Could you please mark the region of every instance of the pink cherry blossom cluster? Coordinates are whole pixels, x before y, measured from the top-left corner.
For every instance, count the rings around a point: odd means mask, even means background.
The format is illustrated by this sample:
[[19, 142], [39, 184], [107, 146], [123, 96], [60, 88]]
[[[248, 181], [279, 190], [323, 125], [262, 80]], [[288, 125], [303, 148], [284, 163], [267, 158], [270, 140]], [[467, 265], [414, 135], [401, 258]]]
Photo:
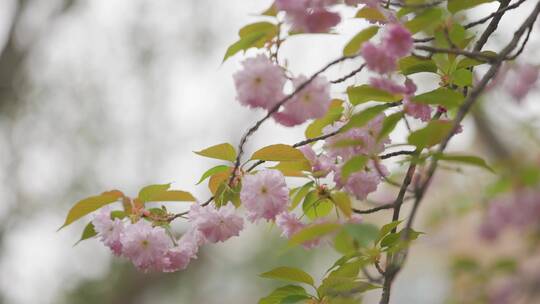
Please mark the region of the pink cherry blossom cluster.
[[172, 272], [181, 270], [186, 268], [191, 260], [195, 258], [199, 247], [208, 242], [214, 243], [224, 241], [233, 236], [237, 236], [243, 228], [243, 219], [235, 214], [234, 206], [228, 205], [218, 209], [211, 205], [203, 207], [194, 203], [189, 212], [189, 216], [192, 226], [177, 242], [171, 237], [163, 227], [153, 226], [151, 222], [141, 219], [134, 223], [124, 221], [118, 218], [112, 219], [108, 208], [102, 208], [94, 217], [92, 223], [99, 238], [116, 255], [128, 258], [141, 271], [149, 271]]
[[391, 79], [391, 73], [395, 72], [397, 65], [397, 61], [401, 58], [410, 54], [413, 46], [413, 41], [411, 33], [405, 27], [399, 23], [392, 23], [385, 26], [385, 33], [379, 46], [367, 41], [362, 47], [361, 54], [365, 60], [368, 68], [372, 71], [380, 74], [380, 77], [371, 77], [370, 83], [373, 87], [395, 94], [402, 94], [405, 113], [413, 117], [427, 122], [431, 117], [431, 106], [414, 102], [412, 98], [417, 89], [417, 87], [411, 79], [406, 79], [405, 84], [401, 86]]
[[275, 3], [277, 9], [286, 13], [286, 19], [291, 25], [292, 30], [301, 32], [316, 33], [326, 32], [340, 22], [341, 18], [339, 14], [328, 10], [328, 7], [337, 3], [337, 0], [276, 0]]
[[[349, 160], [355, 156], [360, 155], [370, 156], [378, 153], [384, 150], [386, 144], [390, 143], [389, 137], [378, 138], [381, 131], [382, 125], [385, 115], [381, 114], [362, 128], [354, 128], [333, 136], [325, 140], [323, 148], [323, 152], [317, 155], [311, 146], [302, 147], [301, 150], [310, 163], [314, 174], [319, 177], [325, 177], [331, 172], [337, 189], [343, 189], [350, 194], [361, 200], [366, 198], [368, 194], [377, 190], [378, 185], [388, 173], [384, 165], [379, 163], [369, 162], [367, 166], [362, 170], [352, 173], [346, 180], [342, 176], [342, 167]], [[343, 126], [343, 122], [337, 122], [330, 126], [326, 127], [322, 132], [326, 134], [333, 132], [339, 129]]]
[[521, 229], [527, 228], [538, 223], [540, 219], [540, 191], [536, 189], [522, 189], [510, 194], [499, 197], [490, 202], [485, 218], [480, 228], [480, 234], [484, 239], [493, 240], [497, 238], [501, 232], [510, 227]]
[[[273, 109], [285, 96], [284, 89], [287, 79], [282, 68], [270, 60], [267, 56], [261, 54], [253, 58], [248, 58], [242, 64], [244, 68], [233, 75], [237, 93], [237, 99], [243, 105], [253, 108], [261, 108], [267, 110]], [[285, 126], [293, 126], [301, 124], [310, 119], [314, 119], [322, 117], [327, 111], [331, 101], [330, 94], [330, 84], [325, 77], [321, 76], [316, 78], [300, 90], [300, 87], [308, 80], [306, 76], [301, 75], [291, 80], [295, 90], [299, 90], [290, 100], [287, 101], [279, 112], [272, 114], [275, 121]]]

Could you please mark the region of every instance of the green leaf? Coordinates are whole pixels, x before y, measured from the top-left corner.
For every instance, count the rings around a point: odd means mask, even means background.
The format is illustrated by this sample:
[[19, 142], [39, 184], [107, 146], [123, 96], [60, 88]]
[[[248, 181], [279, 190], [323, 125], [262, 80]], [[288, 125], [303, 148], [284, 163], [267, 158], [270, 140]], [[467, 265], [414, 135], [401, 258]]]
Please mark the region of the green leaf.
[[74, 246], [78, 244], [82, 241], [93, 237], [97, 235], [97, 233], [94, 228], [94, 226], [91, 221], [85, 227], [82, 234], [80, 239], [74, 244]]
[[437, 25], [442, 21], [443, 13], [442, 9], [436, 8], [432, 8], [426, 10], [417, 16], [413, 19], [405, 23], [405, 27], [409, 29], [413, 35], [421, 31], [427, 31], [431, 29]]
[[343, 132], [353, 128], [360, 128], [367, 124], [370, 121], [376, 117], [387, 109], [388, 109], [388, 105], [385, 104], [381, 105], [377, 105], [366, 109], [352, 116], [347, 124], [342, 127], [341, 130]]
[[400, 234], [398, 233], [391, 233], [387, 235], [381, 240], [381, 247], [389, 247], [387, 248], [393, 247], [399, 242], [400, 238]]
[[343, 166], [341, 171], [341, 175], [344, 180], [347, 180], [350, 175], [356, 172], [364, 170], [365, 167], [369, 159], [366, 155], [357, 155], [347, 161]]
[[389, 102], [393, 102], [401, 100], [401, 95], [394, 95], [388, 92], [373, 87], [369, 85], [361, 85], [359, 86], [349, 87], [347, 90], [348, 97], [350, 102], [354, 105], [356, 105], [370, 101]]
[[321, 237], [325, 235], [333, 232], [339, 229], [341, 225], [334, 223], [323, 223], [319, 224], [314, 224], [307, 227], [303, 229], [296, 234], [292, 235], [288, 242], [289, 246], [299, 245], [305, 242]]
[[276, 7], [274, 3], [272, 3], [272, 5], [267, 9], [263, 12], [260, 14], [264, 16], [276, 17], [278, 12]]
[[379, 235], [377, 239], [376, 243], [378, 242], [391, 232], [394, 229], [402, 222], [401, 220], [397, 220], [387, 224], [380, 228]]
[[255, 23], [246, 25], [239, 30], [239, 36], [242, 38], [246, 37], [254, 33], [265, 33], [269, 34], [273, 37], [274, 32], [277, 30], [277, 26], [274, 24], [270, 22], [257, 22]]
[[224, 57], [223, 62], [227, 60], [230, 57], [243, 50], [245, 51], [246, 50], [250, 48], [255, 46], [262, 38], [266, 36], [266, 33], [262, 32], [255, 32], [257, 33], [252, 33], [242, 38], [241, 38], [236, 42], [231, 45], [227, 50]]
[[403, 112], [398, 112], [391, 115], [390, 115], [384, 119], [381, 130], [378, 136], [377, 137], [377, 142], [390, 135], [390, 134], [395, 128], [399, 122], [403, 117]]
[[336, 99], [331, 103], [328, 111], [324, 117], [317, 119], [310, 123], [306, 129], [305, 134], [306, 138], [314, 138], [322, 135], [322, 130], [327, 126], [333, 123], [341, 118], [344, 109], [343, 105], [344, 101]]
[[194, 152], [199, 155], [210, 158], [224, 160], [234, 162], [237, 155], [235, 149], [231, 144], [227, 143], [222, 143], [224, 144], [219, 144], [205, 149], [200, 151]]
[[[343, 294], [359, 294], [371, 290], [376, 289], [381, 287], [370, 283], [365, 282], [356, 280], [354, 278], [340, 277], [327, 277], [318, 289], [319, 293], [322, 295], [331, 297], [336, 296]], [[348, 304], [351, 303], [359, 303], [355, 300], [352, 302], [344, 302]], [[333, 301], [329, 303], [344, 303], [340, 302]]]
[[413, 56], [410, 56], [399, 59], [399, 68], [403, 75], [409, 75], [422, 72], [437, 73], [437, 67], [434, 61], [430, 59], [423, 59]]
[[409, 229], [408, 238], [404, 240], [404, 236], [406, 228], [397, 233], [391, 233], [385, 236], [381, 241], [381, 247], [386, 247], [386, 250], [390, 252], [396, 252], [408, 246], [410, 242], [416, 240], [421, 233], [416, 231], [412, 229]]
[[277, 161], [302, 161], [306, 160], [304, 154], [299, 150], [289, 145], [281, 144], [275, 144], [263, 148], [255, 152], [251, 157], [252, 160]]
[[117, 201], [124, 195], [119, 191], [110, 191], [97, 196], [88, 197], [78, 202], [70, 209], [63, 225], [58, 229], [61, 229], [69, 225], [75, 221], [88, 214], [104, 206]]
[[447, 88], [438, 88], [438, 89], [418, 95], [413, 98], [413, 101], [419, 103], [433, 105], [440, 105], [445, 107], [449, 109], [455, 108], [461, 105], [465, 97], [462, 94]]
[[217, 173], [226, 171], [230, 168], [228, 166], [224, 165], [219, 165], [209, 169], [204, 173], [203, 174], [197, 184], [198, 185], [208, 178], [209, 177]]
[[319, 199], [317, 193], [311, 194], [311, 191], [306, 197], [305, 201], [304, 199], [303, 210], [305, 215], [312, 220], [322, 217], [326, 216], [333, 210], [334, 204], [328, 199]]
[[305, 283], [312, 286], [314, 285], [314, 281], [312, 277], [307, 273], [300, 269], [291, 267], [279, 267], [270, 271], [260, 274], [261, 277], [279, 280], [297, 282], [301, 283]]
[[357, 224], [348, 224], [344, 225], [344, 229], [352, 238], [356, 240], [361, 247], [366, 247], [376, 240], [377, 240], [379, 233], [379, 229], [375, 226], [371, 224], [361, 223]]
[[432, 121], [425, 127], [419, 130], [413, 132], [409, 135], [408, 140], [409, 143], [420, 148], [429, 147], [439, 144], [442, 140], [448, 136], [452, 128], [452, 122], [448, 121], [435, 120], [437, 121]]
[[142, 202], [146, 202], [151, 200], [149, 199], [159, 193], [165, 192], [170, 188], [171, 184], [169, 183], [167, 184], [158, 184], [146, 186], [142, 188], [139, 192], [138, 197]]
[[353, 238], [352, 238], [346, 231], [342, 230], [338, 232], [334, 238], [333, 244], [336, 251], [342, 254], [347, 255], [357, 252], [358, 248], [355, 246]]
[[[459, 61], [457, 68], [466, 68], [475, 66], [483, 64], [485, 64], [488, 62], [476, 60], [471, 58], [466, 57]], [[481, 54], [488, 56], [496, 57], [497, 55], [497, 53], [492, 51], [482, 51]]]
[[127, 216], [126, 212], [125, 212], [121, 210], [114, 210], [112, 211], [111, 212], [111, 219], [117, 219], [115, 218], [121, 219], [125, 218]]
[[359, 10], [355, 16], [355, 18], [362, 18], [371, 21], [385, 22], [387, 20], [383, 13], [378, 9], [366, 6]]
[[331, 197], [333, 202], [337, 207], [346, 217], [350, 218], [352, 214], [352, 203], [350, 198], [349, 195], [343, 192], [335, 192], [331, 194]]
[[283, 161], [271, 168], [278, 170], [283, 173], [284, 176], [299, 177], [305, 177], [305, 175], [302, 171], [311, 171], [311, 166], [309, 162], [310, 161], [305, 160], [303, 161]]
[[256, 23], [250, 24], [243, 27], [239, 32], [240, 39], [228, 48], [224, 57], [223, 62], [227, 60], [227, 59], [240, 51], [244, 51], [252, 47], [260, 48], [263, 47], [266, 42], [272, 40], [277, 34], [278, 30], [277, 25], [269, 22], [258, 22]]
[[161, 201], [196, 201], [196, 199], [188, 192], [178, 190], [174, 190], [168, 191], [170, 187], [170, 183], [168, 184], [161, 184], [151, 185], [147, 186], [140, 190], [138, 197], [142, 202]]
[[299, 295], [307, 295], [307, 294], [304, 288], [296, 285], [288, 285], [276, 289], [271, 293], [267, 296], [261, 299], [258, 303], [261, 304], [281, 304], [282, 300], [290, 296]]
[[311, 298], [311, 297], [307, 295], [291, 295], [286, 297], [281, 300], [280, 304], [292, 304], [302, 302], [306, 303], [303, 301]]
[[301, 187], [292, 199], [290, 208], [289, 209], [290, 211], [294, 210], [311, 189], [314, 183], [312, 180]]
[[452, 162], [456, 162], [475, 166], [486, 169], [487, 170], [493, 173], [495, 173], [494, 172], [493, 168], [489, 166], [485, 160], [479, 157], [475, 156], [468, 155], [446, 154], [439, 155], [441, 154], [437, 155], [434, 156], [440, 160]]
[[149, 197], [148, 198], [148, 202], [152, 201], [157, 202], [174, 201], [195, 202], [196, 198], [190, 193], [185, 191], [177, 190], [173, 190], [169, 191], [166, 191], [154, 194]]
[[378, 33], [379, 27], [377, 26], [372, 26], [362, 30], [351, 39], [344, 48], [343, 53], [344, 56], [351, 56], [357, 54], [361, 48], [364, 42], [368, 41], [370, 39]]
[[448, 0], [447, 7], [450, 12], [454, 14], [454, 13], [474, 7], [485, 3], [489, 3], [497, 0]]
[[472, 86], [473, 82], [473, 75], [471, 71], [467, 69], [458, 69], [452, 73], [451, 78], [452, 83], [456, 85], [461, 87]]

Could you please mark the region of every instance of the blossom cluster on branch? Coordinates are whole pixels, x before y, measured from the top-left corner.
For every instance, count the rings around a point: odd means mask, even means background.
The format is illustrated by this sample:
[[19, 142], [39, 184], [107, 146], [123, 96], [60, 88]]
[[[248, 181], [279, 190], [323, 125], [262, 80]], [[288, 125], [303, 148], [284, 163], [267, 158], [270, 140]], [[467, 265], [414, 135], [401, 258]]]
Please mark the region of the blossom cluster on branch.
[[[245, 220], [255, 223], [269, 222], [278, 226], [289, 245], [312, 249], [328, 243], [344, 256], [330, 268], [319, 286], [315, 286], [310, 275], [295, 267], [279, 267], [260, 276], [311, 285], [317, 290], [313, 295], [297, 284], [277, 289], [259, 303], [356, 303], [367, 290], [382, 288], [381, 304], [388, 303], [392, 282], [403, 266], [410, 246], [421, 234], [413, 229], [414, 218], [439, 163], [455, 163], [475, 166], [494, 171], [481, 157], [444, 151], [453, 136], [462, 132], [461, 122], [484, 91], [496, 86], [501, 87], [517, 100], [521, 100], [537, 86], [539, 68], [527, 63], [503, 63], [515, 59], [523, 50], [540, 10], [540, 3], [529, 13], [505, 48], [497, 52], [483, 50], [483, 46], [504, 14], [522, 4], [524, 0], [510, 6], [509, 1], [500, 1], [499, 10], [480, 20], [463, 25], [457, 14], [488, 1], [468, 1], [296, 0], [276, 0], [260, 17], [266, 20], [247, 25], [239, 31], [240, 39], [228, 48], [224, 60], [242, 51], [250, 51], [233, 77], [237, 101], [243, 106], [264, 111], [265, 115], [244, 133], [237, 148], [226, 142], [195, 152], [199, 155], [226, 162], [207, 170], [198, 182], [207, 180], [212, 196], [206, 201], [196, 199], [188, 192], [170, 189], [170, 184], [146, 186], [135, 199], [115, 190], [81, 200], [69, 212], [64, 227], [94, 211], [98, 210], [84, 231], [81, 240], [97, 236], [115, 255], [128, 258], [139, 270], [169, 272], [185, 269], [204, 244], [222, 242], [239, 235], [245, 226]], [[283, 63], [280, 46], [301, 33], [335, 33], [338, 24], [345, 22], [341, 10], [356, 10], [355, 18], [368, 21], [344, 48], [343, 55], [309, 76], [289, 70]], [[537, 193], [522, 192], [515, 197], [516, 201], [526, 201], [527, 208], [516, 211], [511, 204], [493, 203], [482, 229], [485, 236], [493, 237], [506, 226], [538, 218]], [[305, 139], [293, 145], [274, 144], [261, 148], [244, 160], [245, 145], [263, 123], [271, 119], [286, 128], [306, 124]], [[367, 199], [382, 183], [398, 188], [397, 197], [389, 204], [379, 204]], [[185, 201], [193, 203], [187, 212], [170, 213], [166, 207], [152, 208], [147, 202]], [[392, 210], [392, 221], [381, 227], [366, 222], [360, 215], [381, 211]], [[383, 162], [395, 156], [407, 168], [402, 181], [396, 181]], [[429, 73], [439, 79], [435, 89], [419, 93], [417, 73]], [[329, 80], [323, 73], [337, 65], [350, 66], [351, 72], [336, 80]], [[408, 129], [406, 142], [391, 143], [390, 136], [400, 123]], [[186, 220], [190, 226], [179, 239], [174, 234], [170, 225], [173, 220]], [[332, 85], [348, 82], [346, 92], [333, 94]], [[412, 200], [411, 212], [405, 217], [400, 214], [401, 205]], [[489, 21], [489, 25], [480, 35], [469, 29]], [[357, 83], [353, 76], [363, 72], [368, 75], [366, 83]], [[296, 178], [304, 182], [300, 187], [289, 187], [288, 178]], [[120, 201], [124, 209], [111, 211], [108, 205]], [[489, 71], [476, 75], [474, 68], [486, 64]], [[356, 207], [364, 204], [376, 204], [369, 209]], [[409, 124], [410, 118], [416, 119], [416, 125]]]

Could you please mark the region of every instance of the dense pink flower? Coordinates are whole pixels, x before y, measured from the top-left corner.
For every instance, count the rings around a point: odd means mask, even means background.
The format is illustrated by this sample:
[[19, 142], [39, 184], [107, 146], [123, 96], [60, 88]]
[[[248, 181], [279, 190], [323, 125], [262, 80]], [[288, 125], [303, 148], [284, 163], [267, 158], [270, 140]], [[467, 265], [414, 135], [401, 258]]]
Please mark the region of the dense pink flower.
[[327, 10], [327, 6], [337, 3], [335, 0], [277, 0], [275, 3], [278, 10], [286, 11], [286, 19], [291, 25], [293, 30], [302, 32], [317, 33], [326, 32], [341, 21], [340, 14]]
[[301, 11], [306, 10], [309, 6], [309, 4], [310, 0], [276, 0], [275, 3], [277, 9], [279, 10], [291, 12], [296, 11]]
[[389, 92], [393, 94], [403, 94], [407, 92], [408, 91], [406, 87], [398, 84], [392, 80], [388, 78], [378, 77], [373, 77], [368, 81], [370, 81], [370, 85], [381, 90], [383, 90]]
[[117, 218], [113, 220], [110, 215], [110, 209], [105, 207], [100, 210], [100, 212], [95, 215], [92, 221], [95, 230], [103, 243], [112, 250], [115, 255], [119, 256], [122, 252], [122, 246], [121, 239], [124, 233], [124, 224], [121, 220]]
[[266, 109], [270, 109], [278, 103], [284, 96], [283, 89], [286, 79], [282, 68], [274, 64], [267, 56], [261, 54], [253, 58], [248, 58], [242, 62], [243, 70], [236, 72], [233, 76], [237, 92], [237, 99], [243, 105], [255, 108], [257, 107]]
[[[347, 160], [356, 155], [360, 154], [369, 155], [378, 153], [384, 150], [384, 145], [391, 142], [388, 136], [377, 141], [377, 138], [380, 133], [385, 115], [382, 114], [371, 120], [366, 126], [359, 128], [354, 128], [326, 139], [324, 148], [329, 156], [333, 158], [340, 157], [344, 160]], [[323, 130], [325, 134], [340, 128], [342, 123], [338, 123], [333, 126], [329, 126]]]
[[298, 219], [295, 214], [288, 212], [283, 212], [276, 217], [276, 224], [282, 231], [282, 236], [289, 238], [304, 228], [305, 224]]
[[130, 259], [137, 268], [144, 271], [153, 270], [161, 270], [167, 267], [169, 262], [166, 256], [168, 250], [172, 243], [169, 237], [163, 228], [159, 227], [154, 227], [148, 222], [144, 220], [139, 220], [137, 223], [126, 226], [124, 237], [122, 239], [123, 255]]
[[251, 221], [255, 221], [261, 218], [268, 220], [274, 220], [277, 215], [283, 212], [287, 209], [287, 205], [289, 198], [289, 192], [283, 175], [280, 171], [272, 169], [260, 171], [253, 175], [246, 175], [242, 181], [242, 188], [240, 193], [240, 197], [243, 204], [248, 212], [248, 217]]
[[429, 121], [431, 118], [431, 114], [432, 110], [430, 106], [426, 104], [423, 104], [411, 101], [410, 98], [404, 98], [403, 101], [405, 113], [413, 117], [421, 120], [425, 122]]
[[[292, 126], [300, 124], [310, 119], [315, 119], [324, 116], [328, 109], [331, 102], [330, 93], [330, 84], [325, 77], [319, 76], [314, 79], [311, 83], [301, 90], [284, 105], [284, 109], [273, 116], [276, 121], [281, 124], [287, 126]], [[307, 77], [302, 75], [293, 80], [293, 85], [297, 88], [307, 81]]]
[[323, 154], [317, 156], [313, 149], [310, 145], [306, 145], [299, 148], [309, 162], [312, 167], [313, 172], [320, 176], [325, 176], [334, 168], [334, 164], [333, 160], [329, 157]]
[[518, 66], [514, 69], [509, 77], [507, 77], [507, 82], [506, 87], [510, 95], [517, 100], [521, 100], [534, 88], [539, 77], [539, 68], [529, 64], [525, 64]]
[[337, 187], [340, 188], [342, 187], [345, 191], [355, 196], [358, 200], [362, 200], [366, 199], [367, 195], [377, 190], [378, 186], [384, 178], [388, 173], [388, 172], [385, 166], [381, 164], [377, 164], [379, 170], [376, 169], [374, 164], [370, 164], [365, 170], [356, 172], [352, 174], [344, 181], [342, 176], [340, 168], [336, 170], [334, 178]]
[[403, 57], [407, 55], [411, 52], [413, 45], [413, 39], [411, 34], [409, 30], [402, 25], [398, 23], [394, 23], [386, 26], [384, 35], [382, 41], [382, 48], [392, 57], [398, 58]]
[[199, 247], [204, 243], [205, 239], [201, 232], [196, 229], [190, 229], [182, 236], [178, 242], [177, 246], [172, 248], [166, 253], [166, 257], [169, 261], [168, 265], [162, 270], [165, 272], [173, 272], [185, 269], [189, 264], [191, 260], [195, 258]]
[[233, 236], [238, 236], [240, 231], [243, 229], [243, 219], [235, 213], [235, 207], [230, 204], [217, 209], [212, 205], [202, 206], [198, 204], [193, 204], [191, 207], [188, 215], [189, 219], [197, 230], [201, 232], [205, 239], [213, 243], [218, 242], [222, 242]]
[[397, 59], [386, 51], [382, 46], [375, 46], [372, 42], [367, 42], [362, 45], [361, 54], [365, 61], [368, 68], [373, 71], [382, 74], [390, 73], [396, 70], [397, 64]]
[[[304, 228], [308, 226], [303, 223], [297, 218], [295, 214], [288, 212], [283, 212], [276, 217], [276, 224], [282, 231], [282, 236], [289, 238], [293, 235], [297, 233]], [[305, 242], [301, 245], [306, 249], [311, 249], [320, 245], [321, 241], [320, 237], [312, 240]], [[322, 220], [317, 221], [320, 223]]]

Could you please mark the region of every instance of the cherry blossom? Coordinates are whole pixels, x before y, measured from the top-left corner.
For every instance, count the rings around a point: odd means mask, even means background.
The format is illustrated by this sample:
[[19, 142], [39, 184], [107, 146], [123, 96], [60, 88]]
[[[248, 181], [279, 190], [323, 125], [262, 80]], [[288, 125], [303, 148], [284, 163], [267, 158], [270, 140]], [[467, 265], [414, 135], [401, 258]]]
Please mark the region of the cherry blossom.
[[106, 207], [101, 209], [98, 213], [94, 215], [92, 222], [94, 229], [97, 233], [100, 239], [106, 246], [110, 248], [115, 255], [119, 256], [122, 252], [122, 244], [121, 240], [123, 236], [124, 232], [124, 224], [121, 220], [117, 218], [113, 220], [111, 217], [109, 208]]
[[310, 145], [306, 145], [299, 148], [309, 162], [312, 167], [312, 171], [318, 176], [322, 177], [327, 175], [334, 167], [334, 163], [332, 159], [326, 155], [322, 154], [318, 156]]
[[[300, 91], [284, 105], [284, 109], [273, 116], [277, 122], [285, 126], [293, 126], [301, 124], [309, 119], [315, 119], [324, 116], [328, 109], [331, 103], [330, 90], [330, 84], [325, 77], [321, 76], [315, 78], [312, 82]], [[307, 81], [307, 77], [302, 75], [293, 80], [294, 88], [298, 88]]]
[[387, 52], [386, 52], [382, 46], [377, 46], [370, 42], [367, 42], [362, 45], [361, 54], [365, 61], [367, 66], [370, 70], [378, 73], [383, 74], [389, 73], [395, 71], [397, 66], [397, 59]]
[[139, 221], [126, 227], [124, 235], [122, 239], [123, 253], [124, 256], [130, 259], [137, 268], [144, 271], [155, 270], [165, 269], [169, 263], [166, 253], [171, 245], [171, 240], [164, 229], [160, 227], [153, 227], [150, 223], [145, 220], [139, 220]]
[[193, 204], [188, 214], [190, 221], [197, 230], [200, 231], [206, 240], [213, 243], [222, 242], [234, 236], [238, 236], [240, 231], [243, 229], [243, 219], [235, 213], [235, 207], [230, 204], [217, 209], [212, 205], [202, 206], [198, 204]]
[[403, 57], [407, 55], [411, 52], [413, 45], [413, 39], [411, 34], [409, 30], [402, 25], [398, 23], [388, 24], [385, 28], [385, 32], [384, 36], [382, 40], [382, 48], [392, 57], [398, 58]]
[[275, 2], [278, 10], [286, 11], [286, 17], [293, 30], [302, 32], [315, 33], [327, 32], [331, 28], [338, 24], [342, 20], [339, 14], [328, 10], [327, 6], [334, 4], [337, 1], [329, 0], [278, 0]]
[[243, 70], [236, 72], [233, 76], [236, 88], [238, 101], [243, 105], [254, 108], [272, 109], [284, 96], [283, 89], [286, 79], [282, 68], [274, 64], [267, 56], [260, 54], [253, 58], [248, 58], [242, 62]]
[[262, 218], [268, 220], [274, 220], [276, 216], [286, 210], [289, 199], [289, 192], [283, 175], [280, 171], [272, 169], [267, 169], [252, 175], [246, 175], [243, 179], [243, 184], [240, 196], [242, 202], [248, 212], [248, 217], [252, 222]]

